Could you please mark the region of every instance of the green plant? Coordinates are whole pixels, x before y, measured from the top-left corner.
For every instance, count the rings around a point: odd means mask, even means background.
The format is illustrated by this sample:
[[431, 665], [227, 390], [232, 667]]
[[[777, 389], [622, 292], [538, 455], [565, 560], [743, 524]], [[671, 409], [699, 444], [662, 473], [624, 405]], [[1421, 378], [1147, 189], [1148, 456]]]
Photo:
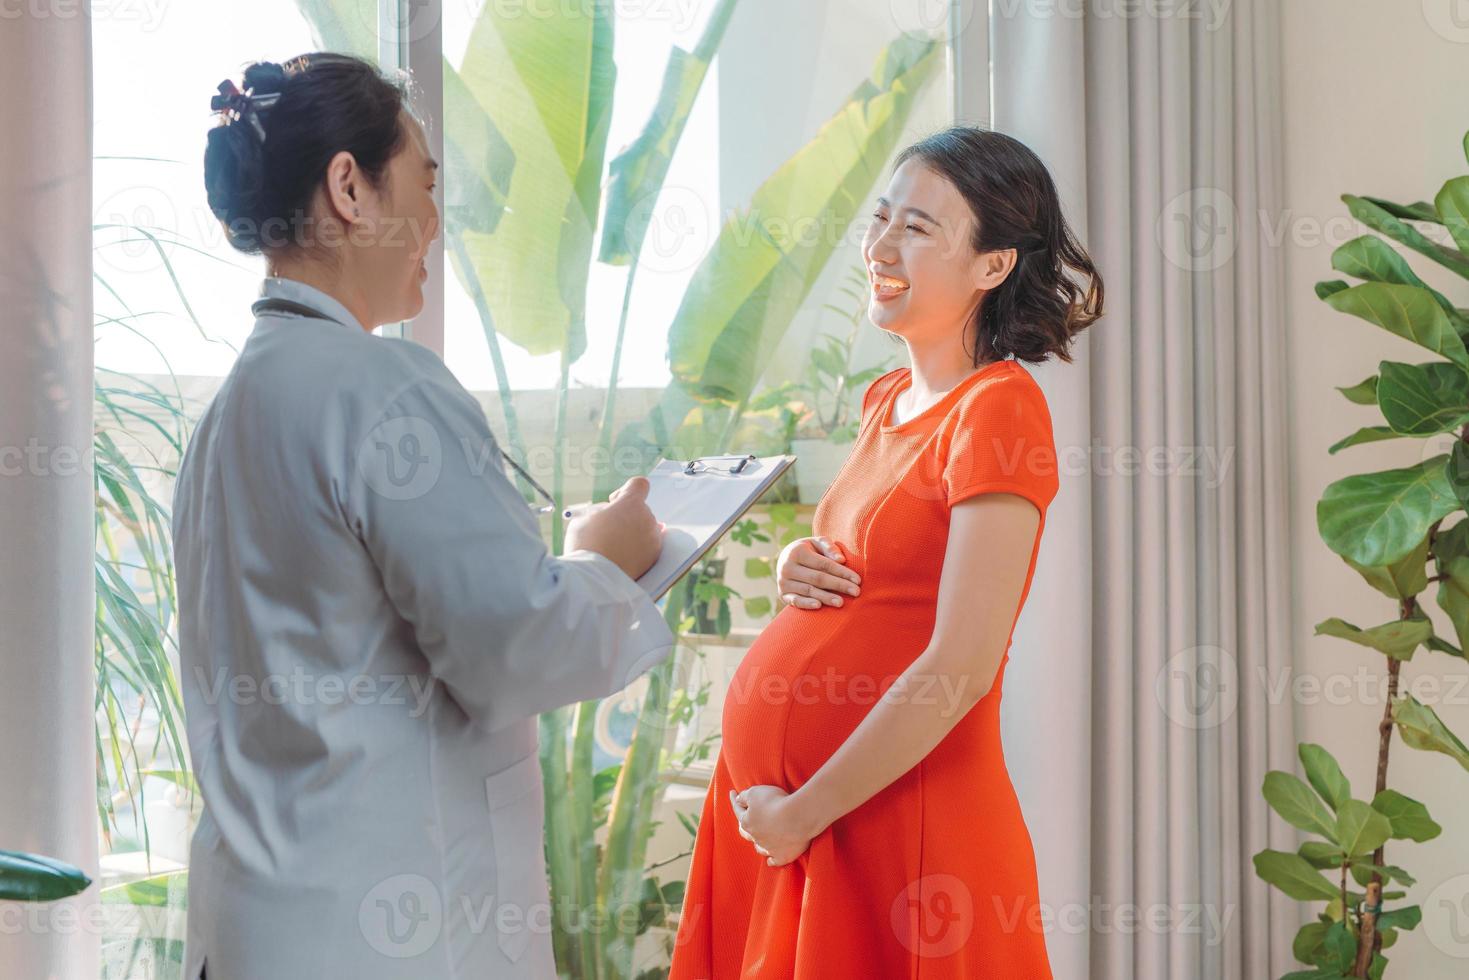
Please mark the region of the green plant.
[[[121, 308], [119, 315], [98, 317], [98, 336], [108, 330], [123, 330], [154, 349], [164, 366], [169, 391], [144, 378], [99, 367], [94, 381], [95, 585], [97, 600], [95, 654], [97, 726], [96, 737], [98, 810], [104, 849], [113, 849], [119, 810], [125, 803], [132, 811], [132, 826], [149, 861], [152, 847], [145, 812], [144, 779], [153, 775], [193, 791], [183, 734], [183, 701], [173, 662], [177, 652], [172, 630], [176, 596], [169, 508], [158, 496], [171, 482], [183, 450], [188, 421], [182, 394], [162, 352], [138, 324], [156, 311], [135, 311], [102, 272], [94, 267], [94, 278], [100, 290]], [[126, 237], [96, 246], [94, 250], [138, 243], [154, 252], [187, 317], [203, 335], [169, 255], [169, 249], [181, 248], [207, 254], [159, 229], [135, 225], [98, 224], [93, 231], [121, 231]], [[138, 740], [146, 718], [156, 719], [156, 730], [144, 744]], [[153, 768], [161, 756], [169, 763], [166, 769]]]
[[853, 371], [852, 356], [857, 337], [864, 327], [868, 297], [866, 272], [859, 267], [852, 270], [838, 289], [854, 301], [850, 309], [843, 309], [831, 303], [824, 304], [823, 309], [840, 317], [847, 326], [843, 336], [826, 333], [820, 335], [822, 346], [813, 346], [801, 380], [779, 384], [751, 399], [750, 410], [776, 409], [781, 412], [785, 430], [794, 438], [825, 439], [837, 444], [851, 442], [856, 436], [857, 421], [851, 418], [853, 394], [887, 370], [891, 357], [875, 367]]
[[[1377, 374], [1339, 391], [1353, 404], [1377, 406], [1387, 424], [1364, 427], [1335, 443], [1329, 451], [1386, 439], [1449, 436], [1453, 445], [1411, 467], [1352, 475], [1328, 485], [1317, 506], [1318, 529], [1327, 546], [1396, 605], [1397, 618], [1364, 629], [1335, 616], [1318, 624], [1315, 631], [1376, 650], [1386, 658], [1388, 699], [1378, 730], [1376, 777], [1371, 801], [1356, 799], [1336, 760], [1320, 745], [1302, 744], [1298, 750], [1307, 781], [1277, 770], [1266, 775], [1263, 790], [1267, 803], [1290, 824], [1315, 836], [1294, 853], [1266, 849], [1253, 857], [1258, 876], [1298, 900], [1325, 901], [1325, 909], [1297, 935], [1293, 951], [1310, 969], [1289, 973], [1287, 978], [1382, 977], [1388, 961], [1382, 952], [1422, 918], [1416, 904], [1386, 909], [1382, 903], [1406, 897], [1404, 890], [1385, 890], [1390, 882], [1411, 887], [1415, 880], [1399, 866], [1386, 864], [1387, 841], [1427, 841], [1442, 832], [1423, 804], [1387, 786], [1389, 748], [1394, 727], [1407, 747], [1444, 754], [1469, 771], [1469, 749], [1428, 706], [1398, 689], [1400, 669], [1420, 649], [1462, 659], [1469, 648], [1469, 523], [1464, 520], [1469, 490], [1469, 313], [1426, 284], [1381, 234], [1469, 280], [1469, 175], [1447, 181], [1433, 201], [1402, 205], [1375, 198], [1343, 195], [1351, 214], [1374, 232], [1345, 243], [1332, 254], [1332, 268], [1361, 282], [1333, 280], [1317, 284], [1316, 294], [1334, 309], [1364, 319], [1439, 356], [1422, 364], [1382, 360]], [[1454, 629], [1457, 644], [1437, 636], [1420, 597], [1436, 582], [1435, 601]], [[1426, 225], [1451, 243], [1435, 241], [1409, 222]]]
[[61, 899], [80, 893], [90, 886], [92, 880], [76, 867], [54, 859], [31, 854], [0, 850], [0, 901], [33, 902], [47, 902]]
[[[797, 506], [791, 503], [775, 503], [766, 508], [763, 523], [758, 517], [742, 519], [731, 529], [731, 538], [742, 545], [753, 546], [757, 543], [774, 543], [777, 551], [799, 538], [811, 535], [811, 524], [801, 521]], [[749, 597], [743, 600], [746, 614], [754, 618], [769, 615], [778, 607], [778, 597], [774, 589], [777, 557], [752, 556], [746, 559], [745, 570], [747, 577], [756, 580], [771, 580], [772, 595]]]

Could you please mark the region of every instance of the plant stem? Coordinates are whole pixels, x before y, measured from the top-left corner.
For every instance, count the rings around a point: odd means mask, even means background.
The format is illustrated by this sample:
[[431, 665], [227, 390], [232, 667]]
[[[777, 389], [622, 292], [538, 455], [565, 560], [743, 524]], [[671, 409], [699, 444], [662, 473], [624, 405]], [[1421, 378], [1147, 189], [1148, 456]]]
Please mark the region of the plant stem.
[[[482, 323], [496, 377], [497, 386], [512, 452], [528, 470], [529, 464], [512, 397], [513, 391], [500, 346], [498, 332], [495, 328], [493, 314], [473, 268], [466, 248], [460, 236], [456, 234], [447, 237], [463, 272], [461, 278], [467, 287]], [[535, 490], [516, 472], [515, 480], [522, 494], [529, 497]]]

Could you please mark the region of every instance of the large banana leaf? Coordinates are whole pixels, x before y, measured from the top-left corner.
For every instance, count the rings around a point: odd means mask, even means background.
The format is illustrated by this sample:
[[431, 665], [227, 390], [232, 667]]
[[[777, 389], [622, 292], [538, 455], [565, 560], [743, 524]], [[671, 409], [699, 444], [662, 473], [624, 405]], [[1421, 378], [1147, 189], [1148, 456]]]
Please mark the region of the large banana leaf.
[[492, 171], [492, 184], [508, 183], [505, 209], [492, 233], [467, 226], [462, 233], [464, 262], [455, 255], [455, 272], [477, 280], [495, 320], [493, 330], [535, 355], [562, 351], [571, 363], [585, 350], [585, 291], [600, 198], [601, 179], [615, 80], [613, 56], [613, 12], [609, 4], [563, 5], [551, 16], [533, 17], [489, 3], [476, 21], [460, 72], [465, 87], [514, 152], [514, 175]]
[[774, 350], [889, 159], [921, 89], [942, 63], [942, 46], [927, 38], [906, 35], [892, 42], [877, 60], [874, 71], [807, 145], [760, 186], [746, 210], [730, 219], [691, 281], [669, 335], [669, 357], [672, 376], [698, 399], [738, 403], [750, 395]]
[[670, 54], [657, 102], [641, 134], [611, 162], [603, 233], [599, 261], [623, 266], [632, 262], [641, 247], [651, 218], [653, 199], [661, 189], [698, 94], [721, 43], [737, 0], [719, 0], [693, 53], [674, 46]]

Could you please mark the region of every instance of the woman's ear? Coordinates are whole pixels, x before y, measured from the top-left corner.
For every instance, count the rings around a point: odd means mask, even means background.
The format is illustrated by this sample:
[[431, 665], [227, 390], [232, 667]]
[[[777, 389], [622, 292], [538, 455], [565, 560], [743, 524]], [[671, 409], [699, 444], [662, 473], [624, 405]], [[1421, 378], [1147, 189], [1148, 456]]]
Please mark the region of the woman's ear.
[[361, 205], [362, 175], [352, 154], [347, 151], [340, 151], [332, 158], [327, 167], [325, 176], [327, 201], [331, 213], [349, 227], [360, 215]]
[[975, 287], [981, 290], [989, 291], [999, 287], [1007, 278], [1015, 266], [1018, 258], [1017, 251], [1014, 247], [983, 252], [977, 258], [975, 268]]

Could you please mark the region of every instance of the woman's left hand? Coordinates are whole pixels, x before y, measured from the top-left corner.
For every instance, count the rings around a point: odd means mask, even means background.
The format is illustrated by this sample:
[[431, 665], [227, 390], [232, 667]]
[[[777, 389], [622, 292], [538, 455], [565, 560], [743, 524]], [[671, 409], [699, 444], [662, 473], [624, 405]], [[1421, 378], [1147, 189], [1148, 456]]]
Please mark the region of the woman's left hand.
[[815, 835], [794, 796], [774, 785], [755, 785], [737, 793], [730, 790], [730, 801], [740, 828], [740, 835], [753, 843], [756, 851], [767, 858], [767, 864], [774, 866], [785, 865], [795, 860], [808, 849], [811, 840]]

